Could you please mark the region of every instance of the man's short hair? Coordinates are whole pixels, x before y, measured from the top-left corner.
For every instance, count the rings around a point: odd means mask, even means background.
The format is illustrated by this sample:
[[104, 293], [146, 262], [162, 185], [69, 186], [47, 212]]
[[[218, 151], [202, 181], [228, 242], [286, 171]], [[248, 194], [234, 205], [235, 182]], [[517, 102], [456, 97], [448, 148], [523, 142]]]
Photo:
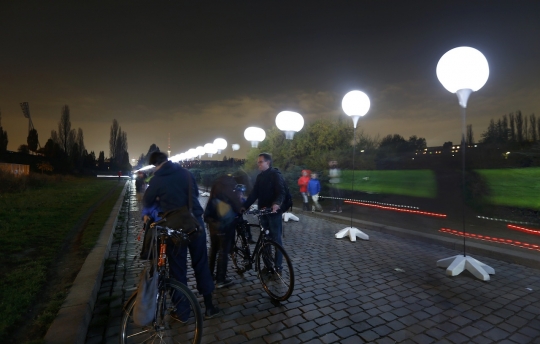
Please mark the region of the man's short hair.
[[263, 158], [265, 161], [269, 162], [270, 166], [272, 163], [272, 157], [270, 153], [260, 153], [258, 156]]
[[149, 158], [149, 164], [156, 166], [160, 165], [162, 163], [167, 161], [168, 159], [167, 155], [162, 152], [156, 151], [152, 153]]

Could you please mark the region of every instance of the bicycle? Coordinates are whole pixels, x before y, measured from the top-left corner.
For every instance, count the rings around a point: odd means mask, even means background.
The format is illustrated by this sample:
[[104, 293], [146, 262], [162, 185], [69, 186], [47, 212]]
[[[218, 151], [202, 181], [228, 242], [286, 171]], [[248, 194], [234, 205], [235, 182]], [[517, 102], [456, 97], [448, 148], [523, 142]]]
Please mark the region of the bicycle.
[[[153, 244], [157, 246], [156, 256], [150, 258], [157, 261], [157, 271], [153, 271], [158, 274], [158, 293], [156, 297], [157, 307], [154, 320], [150, 325], [141, 327], [136, 325], [133, 320], [133, 310], [136, 298], [136, 292], [129, 298], [124, 307], [121, 323], [120, 344], [145, 343], [200, 343], [203, 329], [203, 315], [197, 299], [187, 286], [169, 277], [168, 272], [166, 249], [166, 238], [173, 238], [184, 241], [189, 240], [188, 235], [182, 231], [160, 226], [155, 223], [148, 230], [156, 229], [157, 239]], [[180, 314], [176, 313], [179, 304], [184, 311]]]
[[[263, 228], [260, 222], [260, 217], [265, 216], [272, 213], [266, 210], [256, 211], [252, 210], [244, 213], [257, 216], [259, 224], [254, 224], [248, 223], [240, 214], [240, 220], [236, 227], [236, 239], [231, 254], [231, 259], [235, 268], [237, 273], [241, 275], [245, 272], [253, 269], [253, 263], [255, 263], [255, 270], [265, 292], [275, 301], [285, 301], [290, 297], [294, 289], [294, 272], [291, 260], [283, 247], [269, 237], [269, 230]], [[256, 227], [261, 230], [252, 255], [246, 234], [249, 227]], [[277, 268], [275, 262], [276, 252], [282, 253], [283, 263], [281, 268]]]

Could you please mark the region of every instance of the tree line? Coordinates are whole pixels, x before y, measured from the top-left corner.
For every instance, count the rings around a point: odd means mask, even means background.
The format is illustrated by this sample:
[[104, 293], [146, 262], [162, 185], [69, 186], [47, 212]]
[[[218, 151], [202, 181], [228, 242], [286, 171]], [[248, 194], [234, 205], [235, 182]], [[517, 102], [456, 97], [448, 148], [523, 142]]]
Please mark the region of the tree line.
[[[84, 141], [84, 133], [82, 128], [72, 129], [69, 105], [64, 105], [61, 110], [61, 114], [57, 130], [51, 130], [51, 135], [43, 147], [39, 147], [39, 137], [36, 129], [30, 130], [27, 139], [27, 144], [19, 145], [18, 153], [35, 155], [46, 158], [40, 160], [35, 167], [43, 171], [52, 171], [64, 173], [68, 172], [81, 173], [91, 173], [96, 170], [119, 170], [128, 171], [132, 169], [129, 160], [127, 134], [121, 128], [118, 121], [114, 118], [110, 128], [109, 151], [109, 158], [105, 159], [105, 151], [100, 151], [97, 157], [95, 153], [86, 149]], [[0, 114], [0, 155], [7, 151], [8, 137], [1, 125], [1, 112]]]

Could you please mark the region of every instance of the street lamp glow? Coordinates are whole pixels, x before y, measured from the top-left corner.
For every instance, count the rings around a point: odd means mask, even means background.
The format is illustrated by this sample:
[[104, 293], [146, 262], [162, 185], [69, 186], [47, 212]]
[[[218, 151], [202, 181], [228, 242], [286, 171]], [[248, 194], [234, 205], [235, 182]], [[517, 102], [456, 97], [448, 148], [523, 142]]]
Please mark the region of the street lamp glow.
[[231, 145], [233, 151], [236, 151], [240, 149], [240, 145], [235, 143], [236, 144], [232, 144], [232, 147]]
[[468, 98], [472, 92], [477, 91], [484, 86], [488, 79], [489, 75], [489, 67], [486, 57], [479, 51], [470, 47], [457, 47], [444, 54], [439, 61], [436, 68], [436, 73], [438, 78], [441, 83], [449, 92], [457, 94], [460, 106], [466, 108]]
[[285, 132], [286, 138], [290, 140], [293, 139], [294, 134], [302, 129], [304, 125], [304, 121], [303, 117], [299, 113], [290, 111], [281, 111], [276, 117], [275, 121], [277, 126], [280, 130]]
[[203, 146], [199, 146], [195, 149], [197, 156], [198, 154], [199, 159], [206, 153], [205, 148]]
[[244, 132], [244, 136], [246, 140], [250, 141], [252, 145], [252, 147], [258, 147], [258, 143], [264, 140], [266, 136], [266, 134], [264, 130], [260, 128], [256, 127], [248, 127]]
[[359, 118], [365, 115], [368, 111], [370, 107], [370, 101], [368, 96], [364, 92], [355, 90], [347, 93], [344, 97], [342, 101], [342, 107], [345, 113], [353, 119], [354, 127], [355, 129]]
[[221, 154], [222, 150], [224, 150], [227, 146], [227, 142], [225, 139], [221, 138], [216, 138], [213, 143], [214, 145], [217, 149], [217, 154]]
[[213, 143], [208, 143], [204, 145], [204, 147], [205, 151], [210, 158], [214, 155], [212, 154], [216, 154], [218, 150], [217, 149]]

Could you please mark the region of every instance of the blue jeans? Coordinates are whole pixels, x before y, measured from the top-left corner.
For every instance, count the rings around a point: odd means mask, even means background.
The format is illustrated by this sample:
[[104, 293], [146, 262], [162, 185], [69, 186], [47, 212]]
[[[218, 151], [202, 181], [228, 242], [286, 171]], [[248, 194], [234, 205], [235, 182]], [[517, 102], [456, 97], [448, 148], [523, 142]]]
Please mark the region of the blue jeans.
[[[262, 216], [260, 217], [260, 221], [263, 228], [269, 230], [269, 234], [272, 240], [276, 241], [279, 245], [283, 246], [282, 241], [282, 215], [281, 211], [277, 212], [279, 213]], [[282, 256], [281, 252], [277, 252], [275, 259], [275, 265], [277, 269], [282, 269]]]
[[[187, 286], [187, 252], [189, 248], [191, 260], [197, 284], [197, 290], [202, 295], [206, 295], [211, 294], [214, 290], [214, 285], [208, 263], [205, 228], [201, 218], [198, 221], [202, 229], [201, 233], [196, 239], [191, 241], [187, 246], [175, 246], [169, 238], [167, 241], [167, 247], [166, 247], [169, 265], [169, 272], [171, 277], [183, 284]], [[179, 300], [175, 300], [173, 295], [173, 302], [177, 305], [178, 313], [181, 313], [181, 305], [178, 305]]]

